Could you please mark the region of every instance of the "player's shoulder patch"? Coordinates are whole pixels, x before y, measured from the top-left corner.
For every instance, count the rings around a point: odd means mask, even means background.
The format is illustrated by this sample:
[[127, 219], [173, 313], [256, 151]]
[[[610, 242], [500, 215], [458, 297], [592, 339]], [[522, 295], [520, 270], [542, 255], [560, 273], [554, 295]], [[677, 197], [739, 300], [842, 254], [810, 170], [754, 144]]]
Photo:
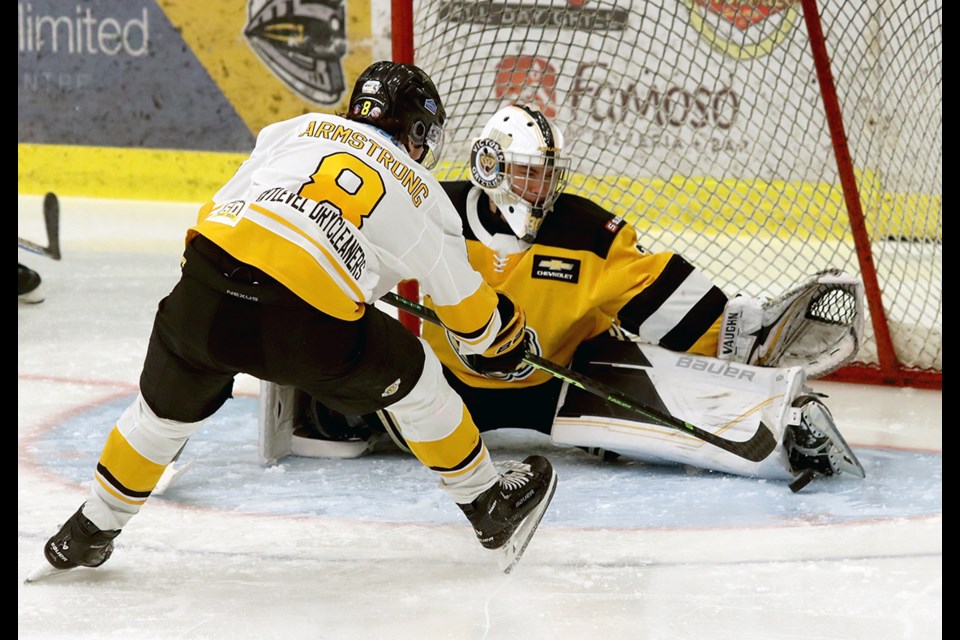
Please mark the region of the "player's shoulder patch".
[[537, 244], [553, 246], [566, 249], [591, 252], [602, 258], [606, 258], [613, 241], [626, 223], [622, 217], [613, 215], [589, 199], [578, 195], [566, 193], [557, 198], [552, 211], [546, 216], [537, 236]]
[[607, 231], [614, 235], [620, 231], [623, 227], [625, 223], [623, 216], [614, 216], [609, 219], [604, 225]]

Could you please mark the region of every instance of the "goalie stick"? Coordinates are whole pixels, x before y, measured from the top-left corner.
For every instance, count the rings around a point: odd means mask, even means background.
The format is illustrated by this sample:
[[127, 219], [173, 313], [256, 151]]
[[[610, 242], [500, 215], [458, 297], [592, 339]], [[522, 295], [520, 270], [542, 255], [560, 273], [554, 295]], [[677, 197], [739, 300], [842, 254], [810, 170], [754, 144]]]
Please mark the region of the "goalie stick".
[[59, 235], [59, 204], [57, 196], [53, 192], [49, 192], [44, 196], [43, 205], [43, 211], [47, 242], [46, 247], [18, 235], [18, 247], [39, 255], [57, 260], [61, 259]]
[[[662, 412], [630, 398], [619, 391], [602, 383], [531, 353], [525, 352], [524, 362], [623, 408], [633, 411], [664, 426], [672, 428], [691, 435], [699, 439], [752, 462], [762, 461], [776, 448], [778, 443], [769, 428], [762, 421], [753, 437], [745, 441], [734, 441], [721, 437], [671, 415]], [[400, 296], [393, 292], [389, 292], [380, 299], [386, 303], [392, 305], [424, 320], [442, 326], [441, 321], [433, 310]]]

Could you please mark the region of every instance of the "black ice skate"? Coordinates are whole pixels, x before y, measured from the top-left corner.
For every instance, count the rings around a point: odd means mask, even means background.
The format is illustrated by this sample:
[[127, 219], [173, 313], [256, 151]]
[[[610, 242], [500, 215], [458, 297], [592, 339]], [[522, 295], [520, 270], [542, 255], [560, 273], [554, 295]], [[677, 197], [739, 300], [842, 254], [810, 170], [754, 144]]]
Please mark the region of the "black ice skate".
[[121, 530], [101, 530], [82, 514], [82, 506], [60, 529], [47, 543], [44, 549], [44, 554], [47, 560], [54, 568], [62, 570], [80, 566], [89, 567], [98, 567], [108, 560], [113, 551], [114, 545], [113, 541]]
[[41, 303], [44, 299], [44, 295], [41, 286], [42, 280], [40, 276], [37, 272], [22, 264], [18, 263], [18, 301], [33, 304]]
[[471, 503], [459, 505], [472, 524], [479, 541], [485, 548], [498, 551], [500, 555], [500, 568], [508, 574], [520, 559], [544, 514], [555, 492], [557, 477], [550, 462], [545, 457], [533, 455], [526, 458], [523, 463], [511, 461], [496, 464], [501, 471], [501, 479]]
[[798, 475], [791, 487], [796, 492], [815, 475], [830, 476], [846, 473], [861, 478], [865, 478], [865, 471], [852, 450], [840, 434], [828, 409], [816, 396], [805, 395], [797, 398], [793, 404], [794, 410], [786, 433], [784, 442], [792, 468]]

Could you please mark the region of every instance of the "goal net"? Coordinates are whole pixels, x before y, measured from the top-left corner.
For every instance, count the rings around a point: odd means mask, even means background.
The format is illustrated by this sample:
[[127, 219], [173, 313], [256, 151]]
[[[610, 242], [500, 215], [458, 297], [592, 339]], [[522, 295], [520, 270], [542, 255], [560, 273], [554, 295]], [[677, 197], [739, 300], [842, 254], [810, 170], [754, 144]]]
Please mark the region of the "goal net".
[[[942, 385], [942, 9], [940, 0], [678, 0], [667, 2], [614, 2], [606, 0], [415, 0], [412, 5], [413, 60], [436, 80], [449, 116], [441, 179], [466, 178], [470, 142], [487, 118], [503, 105], [515, 102], [534, 103], [564, 129], [573, 166], [572, 188], [634, 224], [644, 246], [653, 251], [673, 250], [700, 267], [729, 294], [774, 295], [816, 271], [836, 266], [863, 278], [868, 292], [866, 338], [855, 364], [831, 376], [836, 379], [931, 387]], [[408, 37], [396, 29], [392, 39]]]

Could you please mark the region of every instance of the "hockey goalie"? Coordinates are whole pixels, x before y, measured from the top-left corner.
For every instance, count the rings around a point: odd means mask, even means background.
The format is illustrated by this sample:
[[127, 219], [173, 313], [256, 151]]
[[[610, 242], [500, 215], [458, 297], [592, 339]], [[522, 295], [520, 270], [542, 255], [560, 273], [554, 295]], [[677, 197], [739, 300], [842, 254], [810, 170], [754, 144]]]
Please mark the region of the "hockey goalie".
[[[826, 268], [774, 297], [729, 296], [684, 257], [671, 251], [651, 252], [642, 247], [634, 227], [585, 198], [566, 191], [568, 167], [562, 132], [537, 109], [516, 104], [500, 110], [489, 120], [471, 146], [470, 179], [441, 183], [460, 215], [472, 265], [490, 285], [514, 298], [527, 314], [526, 352], [576, 371], [642, 404], [736, 444], [768, 431], [774, 443], [762, 457], [737, 455], [736, 447], [723, 448], [629, 410], [529, 364], [504, 376], [487, 369], [490, 364], [460, 353], [457, 338], [434, 323], [423, 323], [422, 336], [443, 363], [445, 377], [462, 397], [481, 432], [505, 428], [531, 429], [547, 435], [558, 445], [579, 447], [608, 458], [620, 456], [651, 462], [689, 465], [733, 474], [787, 480], [795, 491], [815, 476], [865, 476], [862, 467], [842, 437], [823, 399], [806, 387], [807, 380], [825, 375], [853, 359], [860, 345], [863, 319], [863, 284], [840, 270]], [[260, 400], [260, 457], [265, 464], [287, 455], [357, 458], [385, 440], [404, 447], [389, 412], [348, 417], [329, 410], [299, 389], [263, 384]], [[433, 302], [427, 297], [422, 306], [432, 310]]]

